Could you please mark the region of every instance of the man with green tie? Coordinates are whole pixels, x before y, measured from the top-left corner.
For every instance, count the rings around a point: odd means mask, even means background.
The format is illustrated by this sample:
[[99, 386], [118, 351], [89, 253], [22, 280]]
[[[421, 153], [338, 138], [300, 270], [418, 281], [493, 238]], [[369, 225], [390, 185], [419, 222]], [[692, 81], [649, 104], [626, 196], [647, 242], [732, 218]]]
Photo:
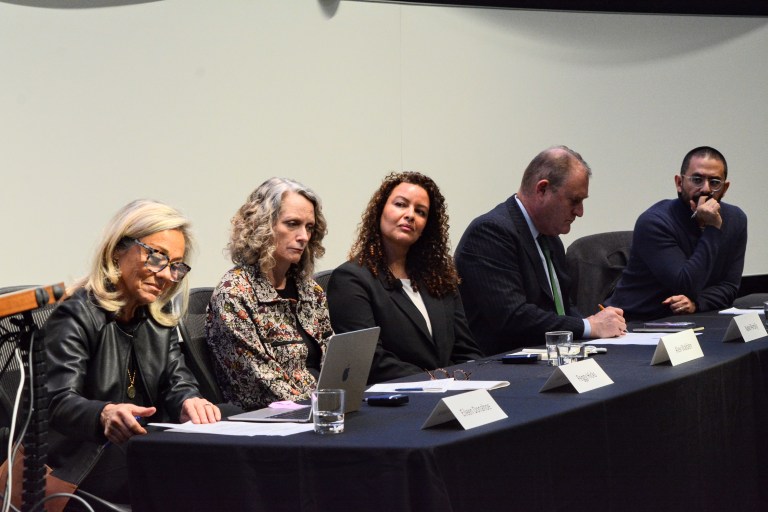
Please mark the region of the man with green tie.
[[475, 219], [466, 230], [456, 249], [455, 258], [461, 280], [460, 291], [470, 326], [480, 347], [488, 355], [509, 351], [518, 347], [544, 344], [544, 332], [558, 330], [572, 331], [575, 339], [619, 336], [627, 329], [621, 309], [609, 307], [585, 319], [569, 302], [570, 280], [565, 271], [565, 251], [559, 235], [568, 233], [575, 218], [583, 216], [583, 202], [587, 198], [591, 169], [578, 153], [564, 146], [556, 146], [544, 150], [533, 159], [524, 172], [519, 191], [489, 212]]

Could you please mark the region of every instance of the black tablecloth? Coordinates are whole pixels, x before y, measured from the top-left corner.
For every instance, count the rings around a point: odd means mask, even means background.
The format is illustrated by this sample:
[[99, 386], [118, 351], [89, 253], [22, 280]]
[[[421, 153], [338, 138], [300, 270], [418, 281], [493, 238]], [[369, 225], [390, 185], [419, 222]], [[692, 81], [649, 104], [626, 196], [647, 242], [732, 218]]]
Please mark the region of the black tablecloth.
[[507, 510], [534, 511], [767, 510], [768, 456], [767, 429], [768, 341], [721, 343], [730, 316], [694, 315], [698, 324], [707, 327], [699, 338], [705, 357], [677, 366], [650, 364], [654, 346], [608, 346], [608, 353], [593, 357], [616, 383], [580, 395], [568, 387], [540, 394], [539, 390], [554, 370], [542, 362], [532, 365], [504, 365], [495, 358], [461, 365], [476, 380], [509, 380], [510, 386], [490, 392], [509, 418], [464, 432], [456, 422], [421, 431], [421, 426], [443, 394], [412, 394], [410, 404], [396, 408], [376, 408], [363, 405], [359, 412], [347, 414], [345, 434], [324, 437], [311, 432], [285, 437], [239, 437], [159, 432], [131, 440], [128, 448], [134, 511], [202, 510], [341, 511], [484, 511]]

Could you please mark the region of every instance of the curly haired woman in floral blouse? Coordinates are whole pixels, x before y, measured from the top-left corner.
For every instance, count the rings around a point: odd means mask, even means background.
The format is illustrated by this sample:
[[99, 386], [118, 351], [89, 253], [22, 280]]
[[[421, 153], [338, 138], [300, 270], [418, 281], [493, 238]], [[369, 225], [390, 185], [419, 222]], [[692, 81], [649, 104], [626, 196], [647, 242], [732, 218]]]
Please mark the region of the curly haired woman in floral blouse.
[[232, 230], [228, 248], [235, 266], [225, 274], [216, 288], [209, 303], [206, 324], [207, 341], [215, 361], [217, 379], [227, 400], [245, 409], [264, 407], [274, 401], [307, 399], [311, 388], [315, 385], [327, 341], [332, 333], [325, 292], [312, 278], [315, 259], [324, 255], [322, 240], [326, 233], [326, 224], [319, 199], [314, 192], [297, 182], [281, 178], [272, 178], [259, 186], [249, 197], [232, 219]]

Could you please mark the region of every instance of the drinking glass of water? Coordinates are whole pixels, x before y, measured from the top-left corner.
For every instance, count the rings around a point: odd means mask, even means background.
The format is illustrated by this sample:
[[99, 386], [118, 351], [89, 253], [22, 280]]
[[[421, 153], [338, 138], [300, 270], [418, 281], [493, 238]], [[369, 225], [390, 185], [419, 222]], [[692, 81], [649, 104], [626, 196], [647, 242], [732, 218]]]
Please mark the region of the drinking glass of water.
[[318, 389], [311, 392], [312, 407], [314, 426], [314, 432], [322, 434], [335, 434], [342, 433], [344, 429], [345, 391], [342, 389]]
[[548, 361], [550, 366], [559, 366], [559, 356], [557, 346], [563, 343], [569, 343], [573, 341], [573, 334], [569, 331], [551, 331], [545, 333], [545, 341]]

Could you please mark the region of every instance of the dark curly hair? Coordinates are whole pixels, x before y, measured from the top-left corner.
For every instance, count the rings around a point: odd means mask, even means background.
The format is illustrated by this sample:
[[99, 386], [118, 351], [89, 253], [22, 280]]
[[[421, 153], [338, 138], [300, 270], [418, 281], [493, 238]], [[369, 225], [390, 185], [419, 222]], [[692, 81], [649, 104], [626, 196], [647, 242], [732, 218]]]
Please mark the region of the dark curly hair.
[[417, 172], [393, 172], [386, 176], [378, 190], [374, 193], [368, 204], [358, 227], [357, 237], [349, 253], [349, 260], [368, 268], [375, 277], [382, 271], [391, 285], [397, 281], [390, 270], [382, 244], [380, 221], [384, 208], [394, 188], [404, 182], [422, 187], [427, 193], [430, 201], [427, 221], [420, 237], [409, 249], [406, 259], [406, 270], [416, 292], [421, 285], [433, 296], [439, 298], [455, 293], [458, 288], [459, 279], [453, 259], [450, 255], [448, 216], [444, 197], [435, 182], [429, 177]]

